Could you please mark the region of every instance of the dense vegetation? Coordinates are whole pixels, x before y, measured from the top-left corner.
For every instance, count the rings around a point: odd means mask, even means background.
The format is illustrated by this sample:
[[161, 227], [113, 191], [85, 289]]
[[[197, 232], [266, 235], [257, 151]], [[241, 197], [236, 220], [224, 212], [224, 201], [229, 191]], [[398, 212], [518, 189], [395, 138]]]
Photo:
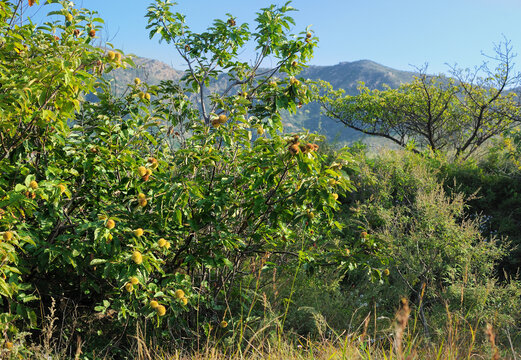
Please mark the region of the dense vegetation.
[[[521, 285], [516, 281], [519, 264], [513, 245], [519, 244], [519, 157], [521, 138], [514, 128], [518, 109], [506, 96], [508, 116], [498, 124], [499, 111], [483, 126], [497, 143], [479, 160], [464, 148], [467, 161], [440, 146], [369, 155], [361, 144], [334, 150], [317, 134], [284, 132], [280, 113], [296, 114], [303, 105], [319, 97], [317, 88], [299, 76], [318, 42], [310, 28], [291, 35], [291, 4], [260, 9], [253, 30], [232, 16], [216, 21], [204, 32], [194, 33], [169, 1], [155, 0], [146, 13], [150, 35], [170, 44], [186, 62], [188, 69], [180, 80], [151, 85], [137, 78], [116, 94], [104, 75], [114, 69], [133, 66], [132, 59], [108, 44], [106, 51], [91, 45], [102, 21], [96, 14], [64, 0], [48, 1], [60, 7], [51, 13], [54, 19], [39, 25], [21, 19], [25, 7], [39, 4], [20, 0], [0, 2], [0, 232], [0, 356], [7, 359], [52, 358], [166, 358], [185, 355], [211, 358], [272, 356], [302, 358], [328, 356], [332, 351], [340, 357], [451, 357], [520, 352]], [[410, 93], [418, 84], [439, 86], [424, 79], [396, 90], [396, 104], [404, 93], [420, 107], [425, 103]], [[238, 55], [252, 43], [259, 55], [253, 64], [242, 62]], [[472, 84], [470, 99], [495, 91]], [[210, 82], [225, 77], [227, 86], [216, 88]], [[368, 101], [379, 100], [380, 93], [365, 93]]]
[[474, 153], [489, 140], [503, 133], [521, 120], [521, 114], [519, 110], [519, 96], [510, 89], [518, 83], [521, 75], [514, 73], [514, 56], [512, 46], [507, 39], [496, 46], [494, 59], [496, 63], [495, 69], [490, 71], [488, 61], [474, 71], [452, 68], [451, 73], [455, 78], [447, 78], [443, 76], [428, 76], [422, 72], [412, 82], [402, 85], [396, 89], [375, 90], [371, 91], [362, 84], [359, 94], [354, 96], [343, 96], [344, 90], [334, 91], [329, 84], [325, 84], [326, 94], [321, 99], [321, 103], [327, 114], [351, 128], [369, 135], [379, 136], [388, 139], [402, 147], [416, 147], [451, 153], [457, 158], [467, 158]]
[[[310, 66], [303, 69], [299, 76], [313, 81], [324, 80], [330, 83], [333, 87], [345, 90], [346, 94], [355, 95], [360, 82], [364, 83], [369, 89], [384, 89], [386, 85], [395, 88], [413, 80], [415, 73], [398, 70], [384, 66], [368, 60], [361, 60], [352, 62], [344, 62], [330, 66]], [[321, 110], [319, 101], [313, 101], [303, 105], [298, 112], [292, 113], [285, 111], [281, 113], [285, 132], [297, 132], [306, 129], [325, 136], [327, 140], [340, 146], [360, 139], [364, 135], [338, 122], [332, 122]], [[127, 89], [126, 85], [132, 82], [134, 78], [138, 77], [152, 85], [156, 85], [165, 80], [173, 80], [177, 82], [182, 76], [183, 72], [174, 69], [168, 65], [157, 60], [149, 59], [137, 56], [133, 58], [136, 67], [115, 70], [104, 74], [105, 78], [110, 81], [112, 89], [116, 94], [121, 94]], [[214, 80], [210, 80], [210, 89], [219, 90], [225, 89], [229, 78], [224, 74]], [[370, 137], [365, 136], [364, 141], [370, 144], [371, 142], [382, 143], [375, 137]]]

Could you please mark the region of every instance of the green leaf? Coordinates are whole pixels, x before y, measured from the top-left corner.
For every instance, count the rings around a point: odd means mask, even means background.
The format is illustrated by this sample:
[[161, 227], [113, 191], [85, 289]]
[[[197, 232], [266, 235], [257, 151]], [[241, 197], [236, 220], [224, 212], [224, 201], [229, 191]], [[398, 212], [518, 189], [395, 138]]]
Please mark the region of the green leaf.
[[35, 311], [31, 309], [28, 309], [27, 311], [27, 315], [30, 320], [32, 328], [37, 326], [37, 317]]
[[182, 212], [178, 209], [176, 209], [175, 213], [177, 221], [179, 225], [182, 225]]
[[17, 184], [14, 189], [15, 192], [20, 192], [25, 191], [27, 190], [27, 186], [21, 184]]
[[158, 144], [156, 139], [153, 138], [151, 134], [147, 132], [143, 132], [143, 135], [155, 146], [159, 145]]
[[94, 259], [88, 264], [91, 266], [93, 266], [107, 263], [107, 260], [105, 259]]
[[3, 278], [0, 278], [0, 295], [4, 296], [2, 297], [10, 298], [12, 295], [12, 291], [11, 287], [7, 284]]

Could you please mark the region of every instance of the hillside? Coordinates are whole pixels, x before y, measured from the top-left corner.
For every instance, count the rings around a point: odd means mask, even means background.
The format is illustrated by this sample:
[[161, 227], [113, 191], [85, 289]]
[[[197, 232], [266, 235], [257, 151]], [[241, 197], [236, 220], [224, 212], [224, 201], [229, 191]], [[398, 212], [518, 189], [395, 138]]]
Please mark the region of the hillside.
[[[301, 76], [313, 80], [323, 80], [327, 81], [336, 89], [344, 89], [347, 94], [353, 95], [357, 93], [357, 88], [360, 82], [362, 82], [371, 89], [383, 89], [385, 84], [393, 88], [398, 87], [400, 84], [412, 81], [414, 73], [397, 70], [379, 64], [369, 60], [361, 60], [352, 62], [342, 62], [336, 65], [330, 66], [310, 66], [301, 73]], [[320, 107], [317, 103], [312, 103], [302, 107], [301, 111], [294, 115], [286, 114], [286, 126], [292, 131], [301, 128], [305, 128], [326, 135], [329, 141], [337, 142], [341, 143], [350, 142], [360, 139], [363, 135], [321, 114]]]
[[137, 76], [143, 81], [153, 85], [157, 84], [162, 80], [179, 80], [183, 74], [183, 71], [179, 71], [174, 69], [165, 63], [158, 60], [140, 57], [135, 57], [133, 60], [136, 65], [136, 68], [117, 69], [106, 75], [107, 79], [111, 80], [113, 88], [116, 94], [120, 94], [126, 90], [126, 85], [132, 83]]
[[[300, 76], [312, 80], [325, 80], [332, 84], [335, 89], [341, 88], [345, 90], [347, 94], [356, 94], [359, 82], [362, 82], [371, 89], [383, 89], [384, 83], [393, 88], [397, 87], [401, 84], [412, 80], [414, 73], [398, 70], [384, 66], [369, 60], [360, 60], [352, 62], [342, 62], [336, 65], [328, 66], [310, 66], [303, 71]], [[301, 129], [306, 129], [323, 134], [331, 141], [343, 143], [353, 141], [360, 138], [360, 134], [322, 115], [318, 104], [312, 103], [302, 107], [298, 113], [291, 115], [287, 113], [283, 114], [287, 131], [297, 131]], [[150, 84], [157, 84], [162, 80], [179, 80], [183, 74], [183, 71], [173, 69], [172, 67], [158, 60], [136, 57], [134, 61], [138, 67], [131, 69], [119, 69], [109, 74], [108, 78], [112, 80], [115, 92], [121, 94], [125, 89], [125, 84], [131, 83], [135, 77], [139, 77]], [[218, 88], [224, 87], [223, 78], [213, 85]]]
[[355, 94], [357, 91], [357, 86], [359, 82], [364, 82], [370, 89], [382, 89], [385, 83], [393, 88], [398, 86], [402, 83], [409, 82], [413, 79], [414, 73], [398, 70], [384, 66], [369, 60], [360, 60], [352, 62], [342, 62], [336, 65], [330, 66], [310, 66], [302, 72], [302, 76], [315, 80], [320, 79], [325, 80], [332, 84], [334, 88], [343, 88], [349, 94]]

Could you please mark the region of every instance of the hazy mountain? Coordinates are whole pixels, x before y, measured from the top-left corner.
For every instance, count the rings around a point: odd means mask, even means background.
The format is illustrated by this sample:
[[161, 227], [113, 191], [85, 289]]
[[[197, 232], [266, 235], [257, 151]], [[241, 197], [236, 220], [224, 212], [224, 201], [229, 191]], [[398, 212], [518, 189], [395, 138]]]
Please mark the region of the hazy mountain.
[[[358, 93], [357, 89], [361, 81], [370, 89], [383, 89], [385, 84], [393, 88], [397, 88], [400, 84], [412, 81], [414, 73], [397, 70], [379, 64], [369, 60], [360, 60], [352, 62], [342, 62], [336, 65], [328, 66], [310, 66], [303, 71], [300, 76], [314, 80], [324, 80], [330, 83], [334, 89], [344, 89], [348, 95], [354, 95]], [[361, 138], [364, 135], [340, 123], [321, 114], [320, 107], [317, 103], [312, 103], [302, 107], [296, 114], [285, 114], [286, 122], [286, 126], [290, 131], [294, 131], [300, 128], [304, 128], [321, 133], [327, 137], [329, 141], [344, 143], [353, 141]]]
[[[352, 62], [344, 62], [331, 66], [310, 66], [302, 71], [299, 77], [315, 80], [325, 80], [332, 84], [335, 89], [343, 88], [349, 94], [353, 95], [357, 93], [358, 83], [362, 82], [371, 89], [383, 89], [384, 83], [394, 88], [413, 79], [414, 73], [394, 69], [381, 65], [369, 60], [361, 60]], [[285, 129], [290, 132], [299, 130], [303, 128], [326, 135], [329, 141], [348, 142], [361, 138], [361, 134], [322, 115], [318, 104], [313, 103], [304, 106], [295, 114], [284, 114], [285, 122]], [[118, 69], [106, 76], [112, 80], [114, 90], [120, 95], [126, 88], [126, 84], [132, 83], [134, 78], [138, 77], [150, 84], [156, 84], [163, 80], [179, 80], [183, 74], [183, 71], [176, 70], [161, 61], [138, 57], [133, 60], [138, 67], [131, 69]], [[216, 89], [223, 89], [226, 85], [226, 81], [223, 76], [212, 86]]]
[[336, 65], [330, 66], [310, 66], [301, 73], [302, 76], [314, 80], [321, 79], [329, 82], [335, 88], [343, 88], [347, 93], [352, 95], [357, 93], [357, 87], [359, 82], [364, 82], [370, 89], [383, 89], [383, 85], [386, 84], [393, 88], [397, 87], [403, 83], [410, 82], [415, 74], [411, 72], [402, 71], [381, 65], [369, 60], [361, 60], [352, 62], [342, 62]]
[[116, 94], [120, 94], [126, 90], [128, 84], [133, 84], [136, 77], [140, 78], [142, 81], [152, 85], [158, 84], [162, 80], [172, 80], [176, 81], [180, 79], [184, 73], [183, 71], [176, 70], [165, 63], [158, 60], [140, 57], [133, 58], [136, 68], [116, 69], [106, 75], [106, 78], [112, 82], [112, 86], [116, 93]]

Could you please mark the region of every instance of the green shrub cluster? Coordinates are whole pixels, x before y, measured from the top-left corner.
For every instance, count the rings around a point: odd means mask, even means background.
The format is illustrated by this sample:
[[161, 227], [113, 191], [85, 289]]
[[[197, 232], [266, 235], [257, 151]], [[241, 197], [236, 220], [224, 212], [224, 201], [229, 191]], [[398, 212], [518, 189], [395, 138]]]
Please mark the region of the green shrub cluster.
[[371, 327], [387, 328], [392, 332], [393, 320], [400, 298], [405, 297], [411, 301], [424, 336], [444, 336], [452, 320], [483, 325], [487, 322], [495, 324], [504, 340], [519, 326], [520, 285], [515, 276], [504, 277], [499, 266], [510, 255], [511, 245], [506, 239], [492, 236], [484, 230], [484, 219], [469, 212], [473, 200], [457, 190], [448, 191], [454, 184], [452, 177], [444, 184], [449, 163], [441, 157], [433, 158], [407, 152], [387, 152], [371, 156], [357, 150], [355, 165], [360, 170], [350, 175], [357, 189], [342, 199], [341, 222], [346, 225], [336, 241], [353, 250], [350, 255], [355, 258], [362, 253], [372, 253], [378, 260], [369, 270], [356, 260], [357, 267], [347, 262], [323, 267], [312, 277], [302, 275], [294, 294], [295, 302], [287, 322], [299, 333], [320, 335], [323, 331], [316, 319], [322, 317], [330, 331], [355, 331], [369, 313], [379, 321], [371, 320]]
[[[312, 134], [281, 135], [280, 110], [294, 111], [299, 103], [309, 101], [310, 93], [305, 81], [296, 77], [305, 62], [311, 57], [316, 41], [309, 30], [290, 37], [291, 6], [269, 7], [258, 12], [256, 33], [249, 32], [247, 24], [237, 25], [235, 19], [218, 20], [205, 33], [190, 32], [181, 15], [173, 12], [170, 2], [157, 1], [150, 6], [147, 16], [152, 36], [156, 34], [180, 51], [190, 67], [180, 84], [165, 82], [153, 87], [136, 78], [122, 97], [114, 98], [101, 74], [132, 62], [117, 50], [102, 51], [90, 45], [101, 19], [87, 10], [74, 8], [69, 1], [51, 1], [61, 5], [55, 21], [38, 26], [29, 22], [19, 26], [17, 2], [5, 2], [1, 6], [2, 64], [0, 164], [3, 171], [0, 180], [1, 236], [0, 295], [4, 340], [12, 344], [19, 330], [42, 328], [47, 310], [56, 302], [56, 315], [64, 325], [60, 331], [69, 352], [82, 341], [85, 355], [101, 348], [112, 355], [130, 341], [140, 323], [144, 329], [144, 339], [187, 336], [233, 317], [226, 309], [235, 283], [246, 274], [257, 256], [264, 256], [286, 268], [310, 261], [309, 244], [322, 244], [331, 228], [340, 227], [332, 215], [338, 207], [338, 196], [353, 187], [338, 167], [350, 162], [350, 154], [340, 151], [332, 162], [318, 151], [320, 138]], [[249, 39], [255, 40], [262, 53], [260, 60], [277, 59], [275, 68], [268, 73], [259, 70], [262, 62], [250, 66], [238, 60], [238, 55]], [[208, 82], [226, 71], [230, 79], [229, 89], [209, 93]], [[10, 354], [28, 354], [16, 345]], [[281, 81], [273, 78], [275, 72], [287, 74]]]

